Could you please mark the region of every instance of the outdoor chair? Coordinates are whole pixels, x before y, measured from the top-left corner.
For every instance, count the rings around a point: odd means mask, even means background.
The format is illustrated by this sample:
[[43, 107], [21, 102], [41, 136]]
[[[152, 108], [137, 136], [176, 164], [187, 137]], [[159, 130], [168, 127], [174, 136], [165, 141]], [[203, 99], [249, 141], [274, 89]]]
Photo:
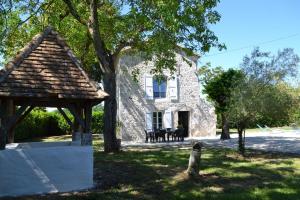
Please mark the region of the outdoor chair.
[[164, 129], [158, 130], [160, 129], [155, 129], [154, 133], [155, 132], [156, 143], [157, 142], [161, 141], [160, 140], [160, 138], [162, 142], [163, 142], [167, 141], [165, 140], [166, 130]]
[[169, 138], [171, 135], [172, 138], [172, 142], [174, 139], [174, 130], [173, 132], [171, 128], [167, 128], [166, 130], [167, 136], [167, 140], [169, 143]]
[[175, 130], [174, 135], [175, 141], [177, 137], [177, 141], [184, 141], [184, 128], [179, 128]]
[[149, 138], [150, 140], [150, 142], [154, 142], [154, 132], [153, 131], [149, 131], [149, 133], [147, 130], [143, 130], [145, 131], [146, 138], [145, 142], [148, 143]]

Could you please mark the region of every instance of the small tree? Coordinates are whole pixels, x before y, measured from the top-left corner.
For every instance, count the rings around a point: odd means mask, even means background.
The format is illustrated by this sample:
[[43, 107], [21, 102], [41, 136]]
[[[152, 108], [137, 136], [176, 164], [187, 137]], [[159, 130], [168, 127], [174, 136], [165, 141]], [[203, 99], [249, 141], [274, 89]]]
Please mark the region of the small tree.
[[213, 69], [209, 69], [210, 65], [201, 67], [199, 70], [199, 74], [203, 78], [201, 80], [204, 84], [204, 88], [203, 92], [207, 94], [209, 99], [214, 103], [217, 115], [218, 113], [221, 117], [222, 123], [222, 128], [221, 139], [230, 139], [229, 131], [228, 110], [230, 105], [232, 92], [235, 88], [240, 80], [244, 75], [238, 70], [230, 69], [226, 71], [223, 71], [219, 68]]
[[231, 101], [228, 110], [231, 120], [236, 126], [238, 130], [239, 140], [239, 150], [243, 155], [245, 151], [245, 130], [250, 122], [255, 121], [261, 116], [264, 115], [275, 119], [278, 115], [283, 118], [288, 115], [289, 111], [293, 105], [294, 100], [291, 94], [286, 90], [282, 88], [282, 84], [287, 83], [288, 78], [295, 77], [297, 74], [297, 70], [299, 62], [299, 57], [294, 53], [292, 49], [285, 49], [274, 56], [267, 52], [262, 52], [257, 48], [255, 48], [250, 57], [245, 56], [241, 65], [241, 70], [244, 74], [244, 78], [240, 80], [237, 87], [231, 92]]

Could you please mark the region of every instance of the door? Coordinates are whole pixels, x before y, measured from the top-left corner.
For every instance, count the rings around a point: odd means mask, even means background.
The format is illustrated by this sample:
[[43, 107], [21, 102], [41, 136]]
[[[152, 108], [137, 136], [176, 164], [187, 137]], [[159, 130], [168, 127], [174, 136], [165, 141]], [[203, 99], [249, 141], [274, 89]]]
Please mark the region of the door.
[[189, 111], [179, 111], [178, 114], [178, 126], [180, 126], [181, 125], [184, 129], [184, 137], [188, 137], [189, 129]]

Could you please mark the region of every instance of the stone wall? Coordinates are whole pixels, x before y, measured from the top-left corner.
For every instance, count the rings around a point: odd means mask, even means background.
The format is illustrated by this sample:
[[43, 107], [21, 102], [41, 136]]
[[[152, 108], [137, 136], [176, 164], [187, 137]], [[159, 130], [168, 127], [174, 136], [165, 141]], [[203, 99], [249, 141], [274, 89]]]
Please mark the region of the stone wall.
[[[120, 134], [123, 141], [141, 141], [145, 140], [145, 114], [148, 112], [171, 110], [173, 114], [173, 128], [177, 127], [177, 122], [178, 118], [177, 113], [179, 111], [190, 111], [189, 128], [189, 136], [193, 137], [200, 136], [216, 135], [216, 117], [214, 113], [214, 108], [203, 99], [200, 98], [200, 91], [198, 79], [196, 73], [196, 66], [197, 58], [193, 57], [186, 58], [190, 63], [185, 62], [183, 58], [183, 53], [177, 53], [176, 57], [177, 63], [177, 70], [176, 74], [178, 78], [178, 100], [172, 100], [168, 98], [168, 93], [166, 99], [145, 100], [144, 81], [144, 74], [149, 74], [154, 65], [152, 61], [145, 62], [142, 58], [136, 55], [124, 55], [120, 58], [120, 62], [117, 79], [118, 95], [118, 115]], [[137, 82], [133, 81], [132, 72], [138, 68], [140, 74], [139, 74]], [[166, 71], [163, 73], [167, 76], [170, 76], [170, 72]]]

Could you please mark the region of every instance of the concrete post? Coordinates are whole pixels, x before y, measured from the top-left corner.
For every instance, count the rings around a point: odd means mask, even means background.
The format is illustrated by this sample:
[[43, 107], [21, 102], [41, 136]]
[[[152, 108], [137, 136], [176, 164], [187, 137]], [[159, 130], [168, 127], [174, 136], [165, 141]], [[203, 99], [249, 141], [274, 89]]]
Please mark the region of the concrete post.
[[[82, 137], [83, 128], [82, 127], [79, 122], [75, 119], [74, 120], [74, 129], [72, 133], [72, 139], [73, 143], [75, 141], [81, 141]], [[83, 115], [82, 109], [78, 107], [77, 106], [77, 111], [80, 117], [84, 116]]]
[[82, 133], [81, 145], [84, 146], [88, 146], [92, 145], [92, 133], [88, 132], [90, 133]]

